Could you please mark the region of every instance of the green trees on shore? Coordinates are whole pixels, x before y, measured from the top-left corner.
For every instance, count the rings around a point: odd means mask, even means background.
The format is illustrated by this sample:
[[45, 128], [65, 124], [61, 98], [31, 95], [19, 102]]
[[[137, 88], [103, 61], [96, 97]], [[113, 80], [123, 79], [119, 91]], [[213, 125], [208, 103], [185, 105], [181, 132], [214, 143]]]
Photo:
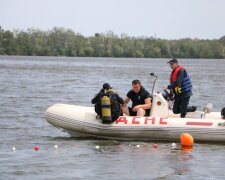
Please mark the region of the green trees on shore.
[[62, 56], [95, 57], [129, 57], [162, 58], [168, 58], [172, 57], [183, 58], [225, 58], [225, 36], [219, 39], [211, 40], [190, 39], [168, 40], [149, 37], [130, 37], [125, 34], [117, 35], [110, 31], [104, 34], [96, 33], [94, 36], [86, 37], [69, 29], [59, 28], [54, 28], [48, 31], [44, 31], [37, 29], [29, 29], [26, 31], [19, 30], [9, 31], [0, 28], [0, 55], [17, 55], [40, 56]]

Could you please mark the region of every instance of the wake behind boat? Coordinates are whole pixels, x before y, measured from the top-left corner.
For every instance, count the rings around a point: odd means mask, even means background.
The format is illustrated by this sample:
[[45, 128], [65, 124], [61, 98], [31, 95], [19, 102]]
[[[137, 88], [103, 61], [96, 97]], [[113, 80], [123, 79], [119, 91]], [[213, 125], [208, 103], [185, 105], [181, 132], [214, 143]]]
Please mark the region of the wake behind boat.
[[153, 89], [153, 98], [150, 116], [148, 117], [126, 116], [121, 116], [115, 121], [109, 124], [103, 124], [101, 119], [97, 119], [94, 107], [88, 107], [76, 105], [60, 104], [56, 104], [48, 108], [45, 114], [47, 121], [55, 127], [62, 129], [68, 133], [73, 137], [84, 137], [88, 138], [92, 137], [108, 139], [123, 140], [152, 140], [173, 141], [177, 141], [180, 139], [180, 135], [184, 132], [191, 134], [197, 142], [214, 142], [225, 143], [225, 122], [223, 114], [219, 112], [211, 112], [212, 105], [207, 105], [203, 111], [188, 112], [185, 118], [180, 118], [180, 114], [174, 114], [169, 108], [168, 101], [164, 94], [154, 92], [155, 83], [157, 76], [155, 79]]

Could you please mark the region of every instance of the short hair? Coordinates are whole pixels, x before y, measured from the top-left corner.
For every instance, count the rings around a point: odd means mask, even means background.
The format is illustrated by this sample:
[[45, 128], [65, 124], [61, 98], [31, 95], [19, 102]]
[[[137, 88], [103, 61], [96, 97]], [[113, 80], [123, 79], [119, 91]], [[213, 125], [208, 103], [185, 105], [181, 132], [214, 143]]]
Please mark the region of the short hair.
[[137, 80], [133, 80], [132, 83], [132, 85], [137, 85], [137, 84], [141, 85], [141, 82], [140, 81], [136, 79]]

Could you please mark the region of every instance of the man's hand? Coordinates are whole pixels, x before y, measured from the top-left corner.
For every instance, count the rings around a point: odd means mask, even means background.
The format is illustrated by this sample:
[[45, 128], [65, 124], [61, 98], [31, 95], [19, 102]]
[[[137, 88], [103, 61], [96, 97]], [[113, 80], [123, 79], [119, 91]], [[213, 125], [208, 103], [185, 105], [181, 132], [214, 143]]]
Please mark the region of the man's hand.
[[133, 107], [132, 111], [135, 112], [141, 107], [138, 105], [134, 107]]

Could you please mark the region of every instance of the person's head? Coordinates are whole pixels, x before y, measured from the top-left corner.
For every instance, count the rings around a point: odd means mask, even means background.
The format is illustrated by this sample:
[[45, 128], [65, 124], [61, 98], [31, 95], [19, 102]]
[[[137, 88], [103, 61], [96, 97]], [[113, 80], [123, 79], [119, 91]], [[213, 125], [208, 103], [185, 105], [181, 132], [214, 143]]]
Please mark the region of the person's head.
[[175, 58], [171, 59], [170, 61], [166, 62], [170, 65], [171, 69], [173, 69], [173, 70], [177, 68], [178, 66], [178, 60]]
[[138, 93], [140, 91], [141, 87], [141, 82], [138, 80], [133, 80], [132, 83], [132, 87], [135, 93]]
[[110, 85], [111, 84], [105, 83], [103, 85], [103, 89], [105, 90], [109, 90], [111, 88]]

